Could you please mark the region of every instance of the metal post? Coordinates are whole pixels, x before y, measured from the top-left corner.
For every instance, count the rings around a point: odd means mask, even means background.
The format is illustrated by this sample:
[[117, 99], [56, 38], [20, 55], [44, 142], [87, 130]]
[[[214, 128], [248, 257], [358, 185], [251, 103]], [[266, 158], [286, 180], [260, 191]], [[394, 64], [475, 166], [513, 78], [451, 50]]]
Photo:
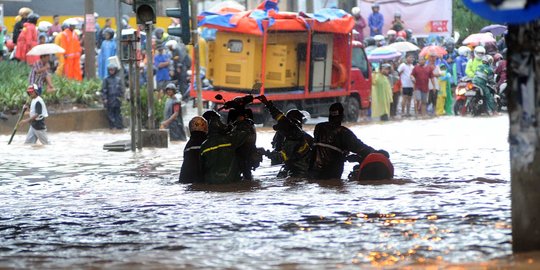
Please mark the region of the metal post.
[[508, 59], [507, 68], [508, 72], [509, 104], [510, 131], [509, 138], [510, 145], [511, 179], [512, 222], [513, 252], [523, 252], [540, 250], [540, 178], [540, 128], [538, 124], [540, 117], [539, 109], [540, 105], [540, 58], [538, 58], [540, 51], [539, 42], [540, 20], [521, 25], [511, 25], [507, 36], [508, 52]]
[[192, 41], [194, 53], [194, 57], [193, 61], [195, 70], [195, 76], [197, 96], [197, 103], [198, 115], [202, 115], [203, 111], [202, 92], [201, 86], [200, 69], [199, 49], [198, 42], [198, 34], [197, 27], [198, 23], [197, 14], [197, 0], [191, 0], [191, 15], [192, 23], [191, 21], [192, 31]]
[[140, 43], [140, 32], [138, 29], [135, 34], [135, 39], [134, 44], [136, 49], [134, 55], [134, 69], [135, 75], [134, 73], [136, 100], [136, 109], [137, 131], [137, 149], [141, 150], [143, 146], [142, 143], [142, 104], [140, 90], [140, 70], [139, 65]]
[[[129, 67], [129, 82], [130, 104], [130, 119], [131, 141], [131, 150], [135, 152], [136, 144], [136, 123], [137, 125], [136, 117], [135, 102], [134, 83], [133, 68], [133, 64], [134, 64], [132, 59], [130, 55], [129, 61], [128, 59]], [[131, 46], [131, 43], [127, 43], [130, 44], [129, 49], [131, 54], [132, 51]]]
[[95, 64], [96, 66], [95, 58], [96, 60], [95, 47], [96, 43], [95, 36], [96, 29], [95, 28], [96, 20], [94, 16], [94, 0], [85, 0], [85, 33], [84, 37], [85, 59], [85, 78], [90, 79], [96, 77], [96, 71]]
[[154, 103], [154, 95], [153, 97], [154, 89], [154, 83], [153, 76], [154, 78], [153, 66], [152, 43], [152, 24], [150, 23], [145, 25], [146, 37], [146, 49], [147, 67], [146, 65], [147, 71], [147, 97], [148, 119], [147, 121], [148, 129], [155, 129]]

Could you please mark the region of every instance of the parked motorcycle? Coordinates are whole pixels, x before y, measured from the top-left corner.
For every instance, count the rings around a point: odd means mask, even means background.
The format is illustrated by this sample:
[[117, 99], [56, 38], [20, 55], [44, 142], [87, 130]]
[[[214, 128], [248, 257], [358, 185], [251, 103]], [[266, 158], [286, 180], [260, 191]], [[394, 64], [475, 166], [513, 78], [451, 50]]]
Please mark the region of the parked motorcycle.
[[505, 80], [498, 86], [497, 91], [497, 93], [499, 97], [499, 99], [497, 103], [497, 109], [499, 112], [503, 110], [507, 110], [508, 103], [507, 86], [507, 81]]

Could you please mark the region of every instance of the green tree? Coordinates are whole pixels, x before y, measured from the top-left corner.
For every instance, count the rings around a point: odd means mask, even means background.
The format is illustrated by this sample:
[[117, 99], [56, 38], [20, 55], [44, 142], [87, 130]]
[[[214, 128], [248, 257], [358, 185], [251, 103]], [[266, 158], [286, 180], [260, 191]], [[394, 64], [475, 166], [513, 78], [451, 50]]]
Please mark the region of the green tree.
[[472, 12], [464, 5], [462, 0], [453, 0], [453, 30], [459, 32], [461, 40], [465, 38], [471, 34], [477, 33], [485, 26], [493, 23], [484, 19], [477, 15]]

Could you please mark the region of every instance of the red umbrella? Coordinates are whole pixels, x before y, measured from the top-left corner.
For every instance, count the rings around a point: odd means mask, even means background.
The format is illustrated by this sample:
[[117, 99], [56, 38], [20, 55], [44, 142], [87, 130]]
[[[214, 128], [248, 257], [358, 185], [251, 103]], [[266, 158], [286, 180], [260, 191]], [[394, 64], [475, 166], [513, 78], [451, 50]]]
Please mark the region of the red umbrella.
[[438, 57], [442, 57], [442, 56], [447, 54], [447, 53], [446, 49], [440, 46], [432, 45], [424, 47], [422, 50], [421, 50], [419, 55], [423, 57], [427, 55], [428, 56], [434, 55]]

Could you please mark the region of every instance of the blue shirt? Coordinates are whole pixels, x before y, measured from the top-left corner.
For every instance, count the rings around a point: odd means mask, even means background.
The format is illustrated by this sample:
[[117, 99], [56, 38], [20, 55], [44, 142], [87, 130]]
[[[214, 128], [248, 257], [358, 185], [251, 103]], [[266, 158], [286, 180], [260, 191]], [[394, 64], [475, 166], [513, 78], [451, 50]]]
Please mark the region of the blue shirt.
[[464, 56], [458, 56], [455, 61], [457, 73], [457, 79], [459, 80], [464, 77], [466, 76], [466, 72], [465, 72], [468, 59]]
[[169, 68], [168, 66], [159, 68], [159, 64], [166, 62], [170, 62], [170, 56], [166, 54], [157, 54], [154, 58], [154, 66], [157, 70], [156, 75], [156, 81], [170, 81]]
[[[373, 36], [381, 34], [382, 36], [382, 30], [384, 23], [384, 19], [382, 14], [378, 12], [376, 13], [372, 13], [368, 18], [368, 23], [370, 30], [370, 36]], [[374, 31], [374, 28], [377, 28], [377, 31]]]

